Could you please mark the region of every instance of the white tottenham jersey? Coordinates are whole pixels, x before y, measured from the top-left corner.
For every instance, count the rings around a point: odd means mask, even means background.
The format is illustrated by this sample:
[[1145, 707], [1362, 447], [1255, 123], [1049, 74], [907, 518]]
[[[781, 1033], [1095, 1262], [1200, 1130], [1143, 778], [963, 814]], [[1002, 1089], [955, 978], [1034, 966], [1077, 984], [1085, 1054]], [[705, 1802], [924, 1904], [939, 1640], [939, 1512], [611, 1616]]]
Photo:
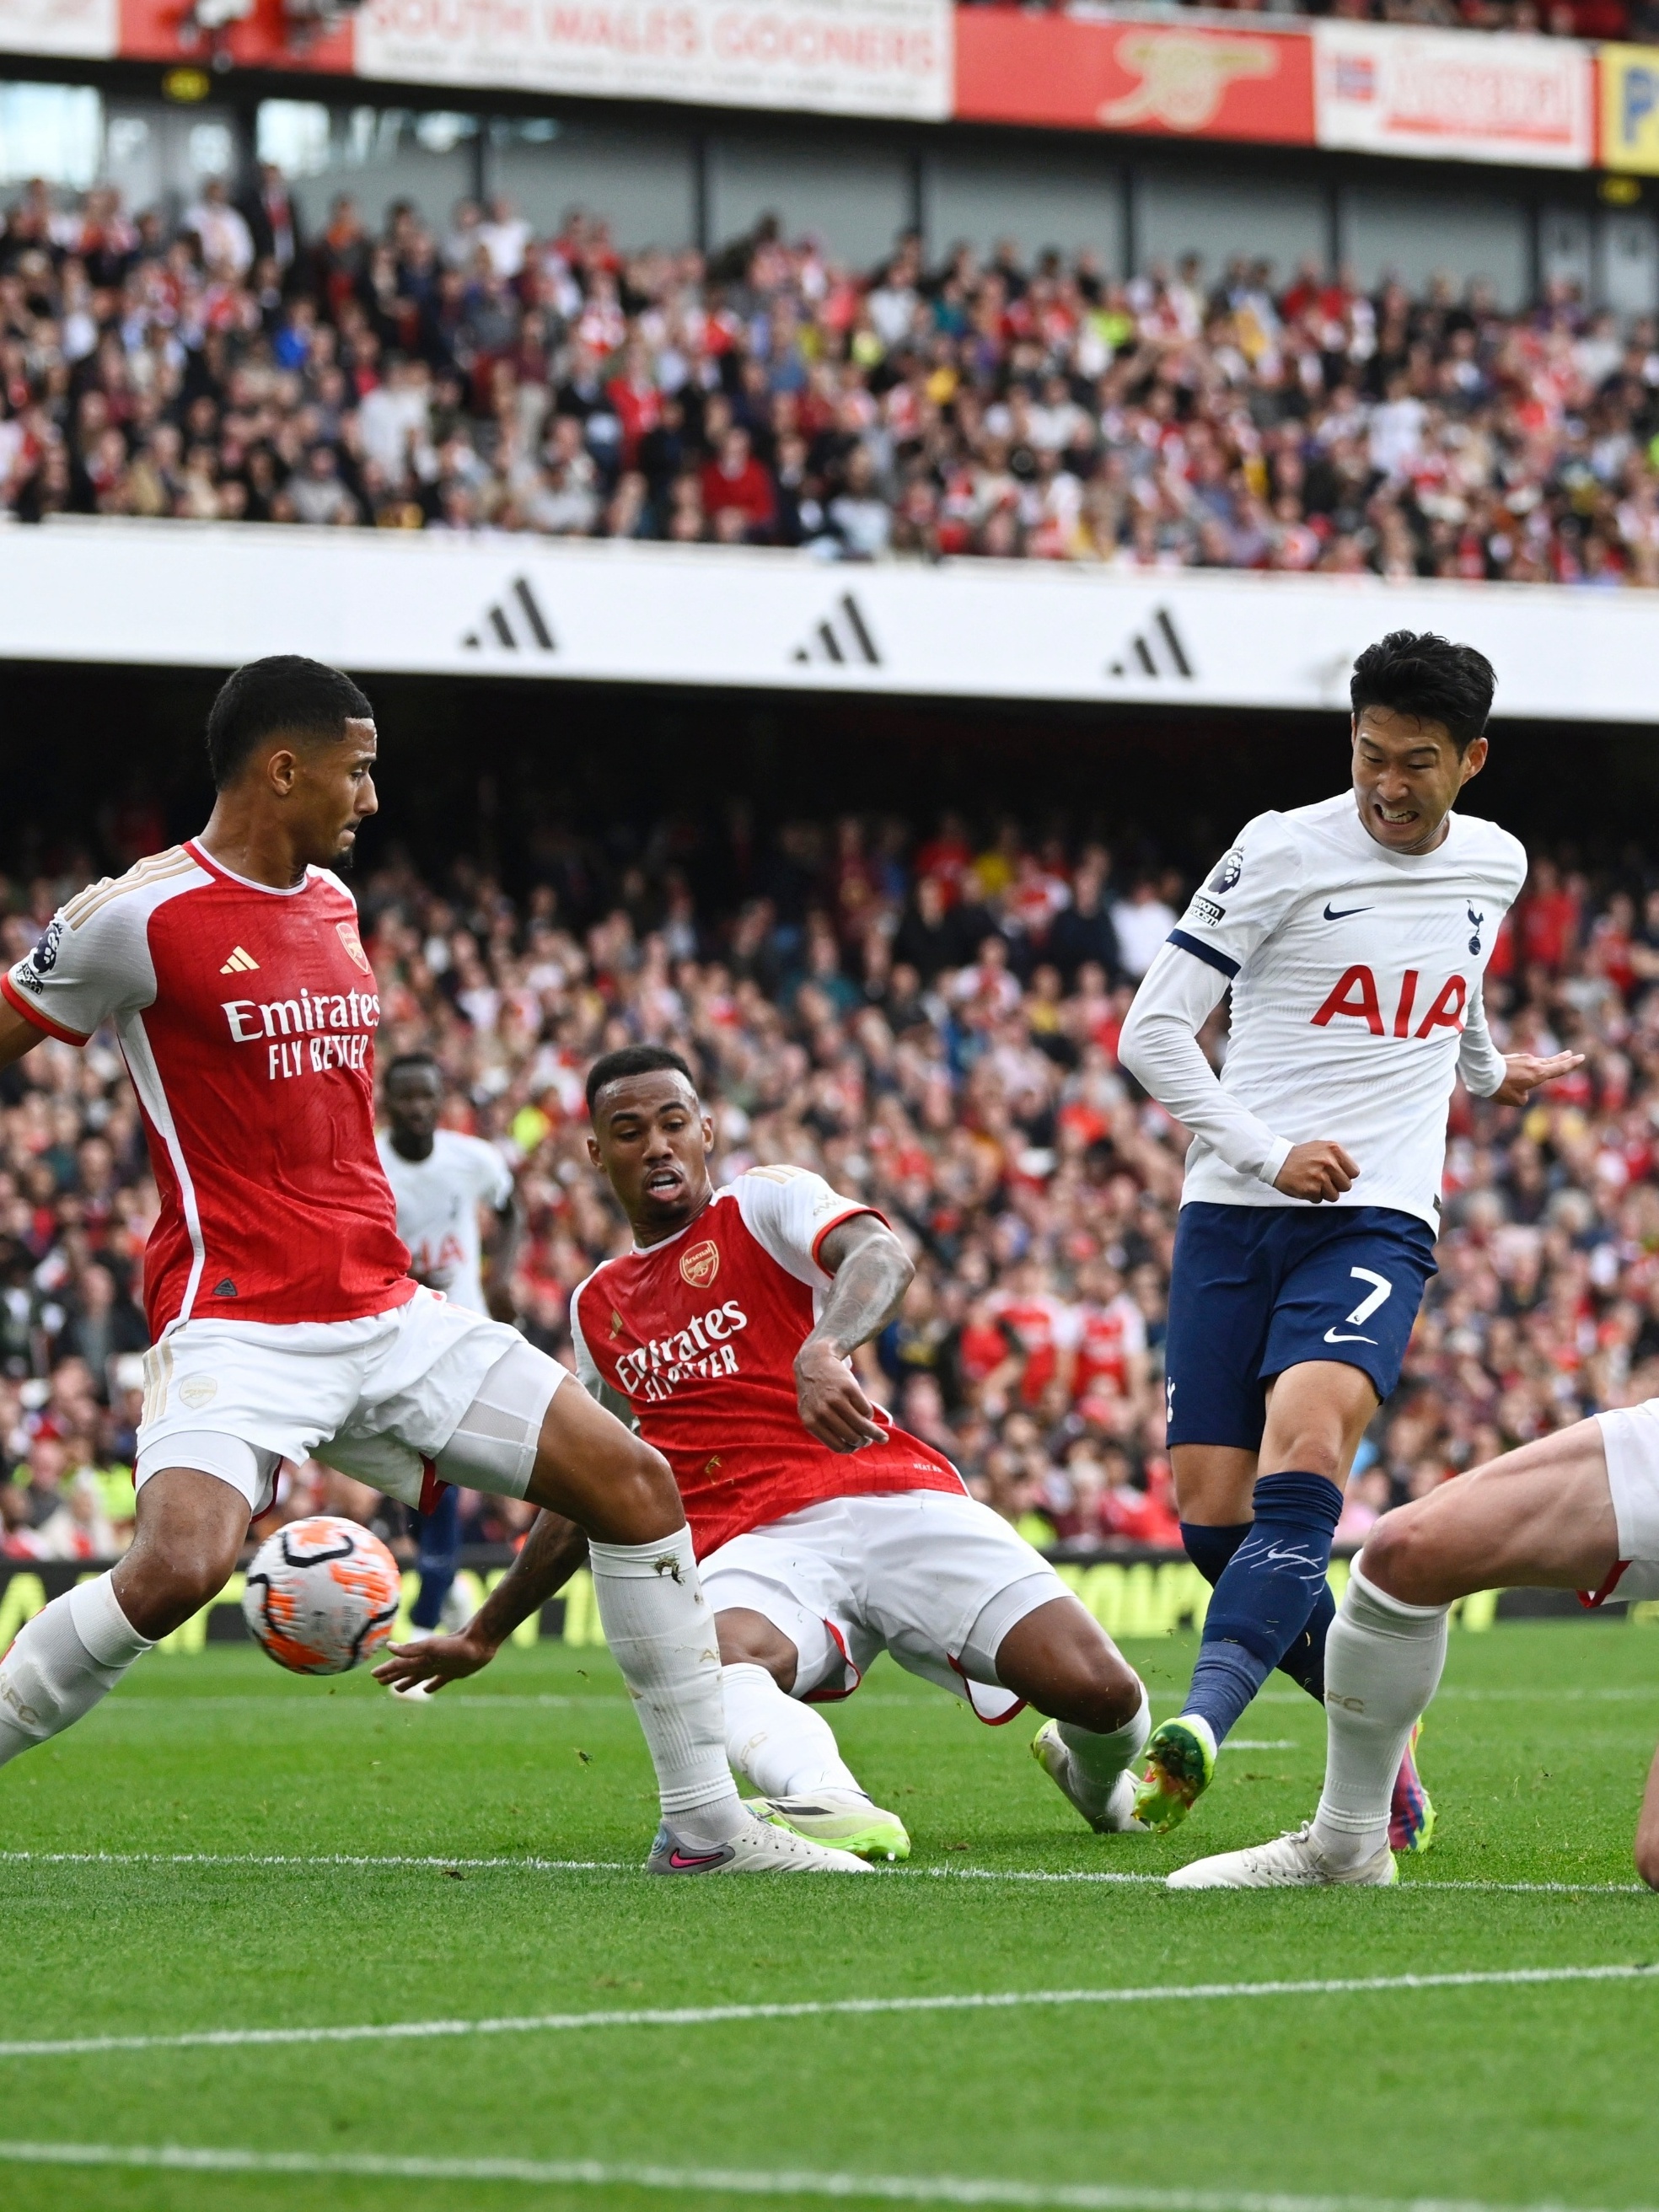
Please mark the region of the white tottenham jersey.
[[[1449, 1101], [1459, 1066], [1472, 1092], [1490, 1096], [1506, 1073], [1486, 1026], [1481, 982], [1496, 935], [1526, 876], [1526, 854], [1516, 839], [1489, 822], [1450, 814], [1443, 842], [1428, 854], [1395, 854], [1364, 829], [1352, 790], [1316, 805], [1255, 817], [1195, 896], [1142, 982], [1120, 1044], [1123, 1063], [1193, 1133], [1182, 1200], [1258, 1206], [1302, 1205], [1272, 1187], [1292, 1144], [1323, 1139], [1341, 1143], [1362, 1170], [1340, 1204], [1394, 1207], [1437, 1226]], [[1231, 983], [1231, 1042], [1218, 1083], [1193, 1036]]]
[[500, 1154], [483, 1140], [441, 1128], [434, 1135], [433, 1150], [425, 1160], [410, 1161], [398, 1152], [387, 1134], [380, 1135], [376, 1146], [396, 1200], [398, 1233], [410, 1249], [410, 1273], [456, 1304], [481, 1313], [488, 1311], [482, 1281], [478, 1210], [481, 1204], [498, 1212], [510, 1202], [514, 1188], [512, 1174]]

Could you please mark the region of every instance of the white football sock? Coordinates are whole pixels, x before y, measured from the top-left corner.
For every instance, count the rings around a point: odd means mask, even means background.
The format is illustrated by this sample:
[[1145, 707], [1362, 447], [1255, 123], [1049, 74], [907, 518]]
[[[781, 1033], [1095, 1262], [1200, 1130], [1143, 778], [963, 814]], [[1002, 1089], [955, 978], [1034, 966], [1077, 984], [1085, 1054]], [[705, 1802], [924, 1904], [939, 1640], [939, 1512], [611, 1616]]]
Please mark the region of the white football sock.
[[1335, 1865], [1345, 1868], [1361, 1863], [1386, 1845], [1393, 1788], [1413, 1727], [1436, 1692], [1446, 1656], [1449, 1607], [1408, 1605], [1383, 1592], [1355, 1567], [1329, 1632], [1325, 1661], [1328, 1753], [1326, 1779], [1313, 1827], [1314, 1838]]
[[751, 1663], [726, 1665], [722, 1675], [728, 1758], [732, 1767], [745, 1774], [762, 1795], [783, 1796], [831, 1788], [866, 1795], [841, 1757], [834, 1734], [820, 1712], [782, 1692], [768, 1668]]
[[1150, 1704], [1143, 1684], [1139, 1705], [1131, 1720], [1113, 1732], [1097, 1733], [1065, 1721], [1057, 1723], [1057, 1732], [1085, 1778], [1100, 1791], [1103, 1799], [1123, 1771], [1137, 1760], [1151, 1733]]
[[663, 1813], [678, 1834], [696, 1842], [720, 1843], [738, 1833], [751, 1816], [743, 1811], [727, 1762], [716, 1630], [698, 1578], [689, 1529], [683, 1527], [670, 1536], [644, 1546], [589, 1543], [589, 1557], [598, 1609], [609, 1647], [627, 1683], [656, 1771]]
[[0, 1666], [0, 1765], [71, 1726], [113, 1688], [133, 1662], [153, 1647], [131, 1627], [114, 1593], [107, 1573], [55, 1599], [24, 1625]]

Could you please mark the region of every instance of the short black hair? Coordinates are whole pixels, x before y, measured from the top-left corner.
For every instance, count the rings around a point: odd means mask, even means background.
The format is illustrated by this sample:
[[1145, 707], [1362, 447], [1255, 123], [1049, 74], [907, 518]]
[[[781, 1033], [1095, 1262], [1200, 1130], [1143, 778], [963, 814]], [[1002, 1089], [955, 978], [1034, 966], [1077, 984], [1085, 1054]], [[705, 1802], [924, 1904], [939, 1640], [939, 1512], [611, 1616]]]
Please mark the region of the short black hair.
[[443, 1079], [442, 1069], [434, 1054], [428, 1050], [418, 1049], [399, 1054], [391, 1060], [381, 1071], [382, 1087], [389, 1085], [393, 1077], [401, 1072], [413, 1069], [433, 1073], [441, 1085]]
[[586, 1080], [586, 1099], [591, 1121], [596, 1100], [605, 1086], [631, 1077], [655, 1072], [676, 1072], [684, 1076], [696, 1092], [696, 1082], [689, 1064], [680, 1054], [667, 1046], [642, 1044], [623, 1047], [604, 1054], [592, 1064]]
[[274, 655], [245, 665], [232, 674], [220, 690], [207, 720], [206, 743], [215, 788], [225, 790], [263, 739], [289, 733], [321, 743], [338, 742], [349, 719], [373, 720], [373, 707], [359, 687], [343, 672], [301, 655]]
[[1490, 662], [1474, 647], [1453, 643], [1434, 633], [1392, 632], [1364, 650], [1355, 661], [1351, 683], [1351, 702], [1355, 716], [1373, 706], [1443, 725], [1461, 757], [1484, 732], [1492, 708], [1497, 678]]

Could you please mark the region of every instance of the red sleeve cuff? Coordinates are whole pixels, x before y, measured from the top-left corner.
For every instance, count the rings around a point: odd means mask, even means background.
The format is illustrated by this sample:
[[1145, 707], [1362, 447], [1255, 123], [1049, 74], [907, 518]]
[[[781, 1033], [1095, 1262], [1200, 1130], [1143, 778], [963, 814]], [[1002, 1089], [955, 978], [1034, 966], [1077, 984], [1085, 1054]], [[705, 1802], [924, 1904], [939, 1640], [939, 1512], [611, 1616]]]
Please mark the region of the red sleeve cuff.
[[84, 1047], [89, 1041], [89, 1036], [71, 1030], [54, 1022], [19, 993], [13, 983], [9, 971], [0, 972], [0, 995], [18, 1013], [45, 1034], [76, 1047]]
[[847, 1221], [862, 1215], [868, 1215], [878, 1220], [885, 1229], [891, 1225], [878, 1208], [866, 1205], [850, 1205], [844, 1211], [825, 1224], [815, 1237], [811, 1247], [811, 1256], [814, 1265], [822, 1267], [819, 1254], [824, 1240], [836, 1228]]

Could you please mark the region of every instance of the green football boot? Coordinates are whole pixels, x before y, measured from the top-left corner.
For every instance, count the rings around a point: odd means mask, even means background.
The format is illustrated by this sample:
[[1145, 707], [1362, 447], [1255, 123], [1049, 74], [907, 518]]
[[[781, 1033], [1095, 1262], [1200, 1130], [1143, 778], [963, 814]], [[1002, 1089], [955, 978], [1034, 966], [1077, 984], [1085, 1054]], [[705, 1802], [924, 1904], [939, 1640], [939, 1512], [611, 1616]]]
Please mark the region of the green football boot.
[[878, 1807], [860, 1792], [831, 1789], [745, 1801], [757, 1817], [817, 1843], [869, 1861], [901, 1862], [909, 1858], [911, 1845], [908, 1832], [897, 1815]]
[[1146, 1746], [1147, 1768], [1133, 1799], [1133, 1815], [1154, 1832], [1165, 1833], [1183, 1821], [1213, 1777], [1217, 1749], [1209, 1725], [1200, 1717], [1188, 1715], [1169, 1719], [1154, 1729]]

